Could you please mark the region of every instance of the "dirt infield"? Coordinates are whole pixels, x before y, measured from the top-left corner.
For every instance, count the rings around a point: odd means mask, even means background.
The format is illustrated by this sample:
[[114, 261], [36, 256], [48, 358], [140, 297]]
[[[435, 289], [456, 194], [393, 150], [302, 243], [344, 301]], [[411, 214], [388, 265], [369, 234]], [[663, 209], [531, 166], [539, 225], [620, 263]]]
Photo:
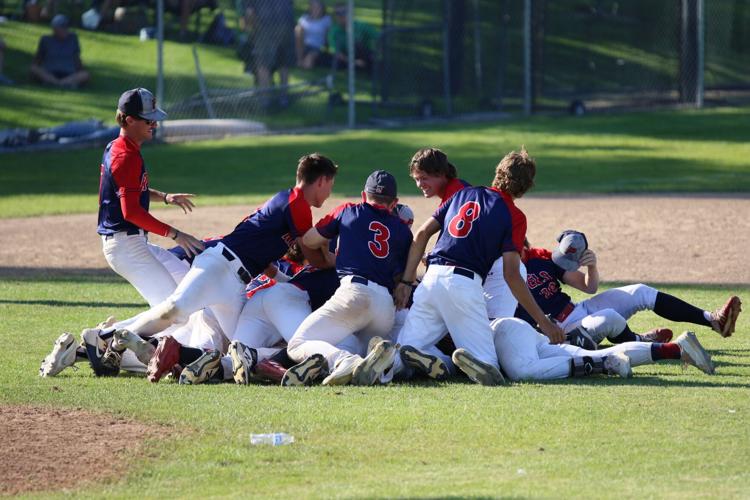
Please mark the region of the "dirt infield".
[[[591, 248], [598, 253], [601, 278], [605, 281], [632, 281], [656, 283], [750, 284], [750, 267], [740, 265], [750, 244], [750, 196], [682, 195], [678, 196], [607, 196], [535, 197], [519, 200], [518, 205], [527, 214], [529, 225], [528, 236], [533, 245], [551, 247], [559, 231], [569, 227], [586, 232]], [[96, 232], [96, 214], [0, 220], [0, 276], [47, 273], [99, 273], [107, 269]], [[155, 209], [154, 215], [197, 236], [213, 236], [228, 233], [253, 207], [229, 206], [225, 207], [199, 207], [196, 212], [187, 216], [177, 209]], [[434, 201], [416, 197], [408, 197], [403, 200], [415, 209], [417, 226], [429, 216], [436, 205]], [[316, 211], [316, 218], [342, 199], [328, 201], [323, 210]], [[152, 242], [167, 246], [171, 241], [153, 236]]]
[[73, 409], [57, 409], [26, 406], [0, 406], [0, 464], [0, 495], [11, 495], [34, 491], [56, 491], [75, 488], [90, 480], [102, 481], [121, 467], [107, 467], [137, 454], [140, 450], [143, 439], [154, 435], [154, 427], [117, 417]]

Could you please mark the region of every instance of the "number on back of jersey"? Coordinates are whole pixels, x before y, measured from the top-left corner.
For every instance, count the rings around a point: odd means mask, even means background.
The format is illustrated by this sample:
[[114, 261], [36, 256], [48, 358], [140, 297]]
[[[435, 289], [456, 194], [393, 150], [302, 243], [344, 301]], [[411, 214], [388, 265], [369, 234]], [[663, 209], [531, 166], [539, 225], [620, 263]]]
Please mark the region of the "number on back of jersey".
[[480, 217], [481, 207], [477, 201], [468, 201], [461, 206], [458, 212], [458, 214], [453, 217], [448, 225], [448, 231], [451, 236], [455, 238], [465, 238], [471, 231], [473, 227], [473, 223]]

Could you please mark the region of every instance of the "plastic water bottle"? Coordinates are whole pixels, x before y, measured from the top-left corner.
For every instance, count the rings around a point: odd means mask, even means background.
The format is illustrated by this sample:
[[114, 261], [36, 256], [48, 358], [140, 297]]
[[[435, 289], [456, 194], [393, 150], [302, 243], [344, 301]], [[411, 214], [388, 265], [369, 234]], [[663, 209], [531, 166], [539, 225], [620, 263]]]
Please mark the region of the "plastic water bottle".
[[294, 437], [285, 433], [268, 433], [264, 434], [251, 434], [251, 445], [267, 445], [278, 446], [290, 444], [294, 442]]

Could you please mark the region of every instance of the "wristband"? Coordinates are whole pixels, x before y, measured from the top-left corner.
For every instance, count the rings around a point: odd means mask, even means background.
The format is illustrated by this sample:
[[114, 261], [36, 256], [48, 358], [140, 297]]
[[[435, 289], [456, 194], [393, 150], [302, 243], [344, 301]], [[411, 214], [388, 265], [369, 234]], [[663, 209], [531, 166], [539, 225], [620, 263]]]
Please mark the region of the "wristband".
[[176, 240], [180, 234], [180, 233], [176, 228], [175, 230], [175, 235], [171, 238], [174, 240]]
[[169, 205], [168, 201], [167, 200], [168, 193], [164, 193], [164, 196], [163, 197], [165, 205]]

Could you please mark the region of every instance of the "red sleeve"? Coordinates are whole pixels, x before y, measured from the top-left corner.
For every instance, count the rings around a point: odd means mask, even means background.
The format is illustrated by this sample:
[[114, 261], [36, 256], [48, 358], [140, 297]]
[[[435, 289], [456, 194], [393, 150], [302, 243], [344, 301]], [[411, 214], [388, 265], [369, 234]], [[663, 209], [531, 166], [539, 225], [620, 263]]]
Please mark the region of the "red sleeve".
[[158, 220], [149, 214], [140, 204], [140, 192], [132, 191], [127, 191], [124, 196], [120, 196], [120, 203], [123, 216], [127, 221], [132, 223], [146, 231], [163, 236], [168, 236], [170, 228], [168, 225]]
[[121, 198], [127, 191], [132, 191], [140, 193], [142, 189], [141, 182], [141, 172], [142, 168], [140, 155], [119, 153], [115, 155], [111, 160], [111, 174], [118, 188], [117, 195]]
[[312, 226], [312, 214], [310, 206], [306, 201], [300, 190], [294, 189], [291, 194], [289, 204], [289, 214], [292, 232], [297, 234], [292, 234], [293, 237], [299, 237], [304, 235]]

